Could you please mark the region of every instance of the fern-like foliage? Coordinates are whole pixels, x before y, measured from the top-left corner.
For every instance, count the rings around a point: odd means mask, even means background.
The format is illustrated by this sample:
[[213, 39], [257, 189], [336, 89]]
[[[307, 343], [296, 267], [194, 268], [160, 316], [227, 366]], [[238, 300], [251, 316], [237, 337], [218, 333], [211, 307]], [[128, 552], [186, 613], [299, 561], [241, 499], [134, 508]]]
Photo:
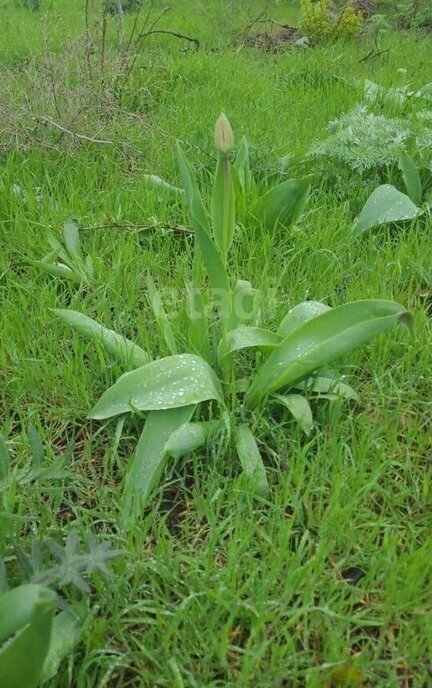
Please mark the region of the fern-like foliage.
[[343, 164], [352, 170], [362, 173], [366, 171], [387, 166], [397, 161], [401, 148], [405, 147], [412, 134], [410, 124], [400, 119], [394, 119], [371, 113], [365, 105], [361, 104], [330, 123], [327, 128], [328, 134], [327, 138], [314, 144], [309, 154], [311, 158]]
[[[100, 541], [91, 533], [87, 535], [85, 542], [81, 543], [77, 533], [73, 530], [67, 536], [63, 546], [50, 537], [43, 542], [32, 540], [30, 551], [26, 551], [20, 546], [15, 546], [12, 556], [8, 556], [7, 561], [14, 562], [18, 565], [20, 582], [40, 584], [57, 589], [72, 585], [82, 593], [90, 593], [90, 587], [86, 578], [97, 572], [105, 576], [109, 574], [108, 562], [123, 552], [112, 549], [109, 541]], [[4, 559], [0, 557], [0, 591], [4, 591], [8, 587], [7, 567]]]

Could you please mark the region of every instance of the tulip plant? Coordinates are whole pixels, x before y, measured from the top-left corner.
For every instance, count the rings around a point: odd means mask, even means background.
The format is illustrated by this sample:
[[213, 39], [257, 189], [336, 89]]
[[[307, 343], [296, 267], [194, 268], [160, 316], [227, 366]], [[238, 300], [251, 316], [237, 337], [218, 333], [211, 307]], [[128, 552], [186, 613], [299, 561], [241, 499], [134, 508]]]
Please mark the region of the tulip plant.
[[[131, 369], [106, 390], [89, 413], [89, 417], [96, 420], [119, 418], [121, 423], [126, 414], [146, 412], [143, 429], [126, 477], [122, 507], [123, 518], [137, 515], [159, 480], [165, 464], [170, 457], [176, 459], [203, 447], [212, 447], [223, 435], [228, 456], [236, 454], [253, 492], [263, 498], [269, 498], [269, 486], [264, 463], [254, 431], [266, 417], [271, 419], [271, 408], [277, 405], [290, 412], [307, 433], [312, 429], [312, 413], [305, 394], [355, 396], [354, 390], [323, 373], [331, 362], [393, 327], [400, 321], [410, 324], [410, 317], [404, 307], [388, 300], [361, 300], [332, 308], [322, 303], [311, 301], [299, 304], [287, 312], [274, 332], [246, 322], [244, 304], [253, 301], [254, 291], [249, 282], [239, 281], [234, 285], [230, 279], [228, 258], [236, 226], [236, 176], [230, 156], [234, 143], [232, 130], [226, 117], [222, 113], [216, 124], [215, 134], [217, 162], [209, 213], [205, 208], [192, 168], [181, 148], [177, 144], [177, 158], [196, 241], [196, 260], [202, 260], [208, 279], [206, 290], [194, 289], [190, 296], [193, 306], [190, 314], [189, 329], [192, 353], [178, 353], [174, 334], [160, 304], [155, 284], [149, 280], [149, 292], [156, 316], [172, 355], [155, 360], [138, 345], [77, 312], [57, 309], [56, 314], [86, 337], [97, 341], [110, 353], [126, 361]], [[236, 376], [235, 357], [243, 349], [256, 350], [247, 380]], [[272, 219], [287, 216], [292, 199], [289, 192], [284, 203], [283, 194], [271, 200]], [[217, 318], [210, 323], [208, 304], [209, 292], [212, 296]], [[217, 346], [209, 333], [212, 327], [218, 329]]]

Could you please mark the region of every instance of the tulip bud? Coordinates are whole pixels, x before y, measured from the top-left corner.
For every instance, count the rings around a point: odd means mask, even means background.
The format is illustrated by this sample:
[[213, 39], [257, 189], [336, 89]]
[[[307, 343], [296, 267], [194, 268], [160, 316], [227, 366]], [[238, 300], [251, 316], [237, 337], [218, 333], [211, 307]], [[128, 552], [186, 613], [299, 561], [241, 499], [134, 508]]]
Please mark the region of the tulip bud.
[[217, 150], [222, 153], [228, 153], [232, 148], [234, 144], [234, 137], [232, 129], [230, 124], [227, 118], [224, 113], [221, 113], [216, 123], [215, 128], [215, 145]]

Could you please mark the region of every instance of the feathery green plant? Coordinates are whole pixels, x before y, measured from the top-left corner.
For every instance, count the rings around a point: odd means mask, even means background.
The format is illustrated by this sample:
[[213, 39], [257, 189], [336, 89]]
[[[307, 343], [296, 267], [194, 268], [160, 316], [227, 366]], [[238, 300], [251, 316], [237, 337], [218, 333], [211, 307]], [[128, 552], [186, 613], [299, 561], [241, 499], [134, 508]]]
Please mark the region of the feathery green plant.
[[[89, 574], [98, 571], [104, 575], [108, 575], [107, 562], [121, 553], [111, 549], [108, 542], [98, 542], [91, 533], [86, 541], [88, 552], [82, 553], [78, 550], [79, 540], [76, 533], [70, 532], [63, 547], [51, 539], [46, 540], [44, 549], [39, 542], [33, 540], [31, 556], [27, 555], [21, 547], [15, 548], [15, 555], [23, 576], [30, 581], [11, 589], [7, 589], [6, 568], [4, 561], [0, 559], [1, 582], [0, 599], [0, 685], [5, 688], [33, 688], [43, 684], [55, 676], [63, 659], [68, 655], [79, 640], [85, 618], [81, 611], [69, 606], [56, 614], [59, 605], [56, 592], [47, 586], [65, 586], [72, 583], [81, 593], [89, 594], [90, 588], [83, 577], [83, 573]], [[47, 550], [56, 561], [55, 566], [43, 567], [43, 549]]]
[[326, 162], [341, 164], [358, 173], [363, 173], [373, 169], [385, 168], [395, 161], [401, 148], [411, 138], [411, 128], [408, 122], [402, 119], [390, 118], [381, 114], [377, 115], [369, 111], [365, 105], [360, 104], [327, 125], [328, 136], [322, 141], [315, 143], [312, 147], [308, 157]]
[[[62, 611], [56, 612], [59, 603], [55, 589], [71, 584], [82, 593], [88, 594], [91, 590], [83, 576], [98, 571], [104, 575], [108, 573], [107, 562], [121, 553], [110, 549], [109, 542], [100, 542], [90, 533], [87, 538], [85, 553], [79, 550], [79, 538], [74, 531], [67, 536], [64, 548], [51, 538], [42, 543], [33, 539], [30, 556], [21, 546], [14, 547], [12, 553], [6, 557], [0, 557], [0, 684], [2, 688], [33, 688], [43, 684], [55, 676], [63, 659], [69, 654], [80, 638], [84, 618], [75, 608], [63, 606]], [[43, 446], [34, 428], [30, 427], [28, 433], [32, 457], [31, 469], [18, 472], [12, 471], [8, 448], [4, 437], [0, 432], [0, 494], [11, 507], [17, 488], [29, 483], [47, 481], [52, 487], [52, 481], [69, 477], [63, 468], [63, 459], [50, 468], [41, 468], [44, 452]], [[6, 561], [16, 563], [24, 583], [9, 590]], [[45, 553], [49, 555], [50, 561], [48, 562]]]
[[[137, 516], [157, 483], [168, 457], [178, 458], [204, 446], [215, 445], [223, 436], [227, 452], [235, 452], [255, 494], [269, 498], [269, 484], [255, 432], [274, 404], [288, 409], [307, 433], [312, 429], [312, 412], [305, 394], [355, 396], [354, 391], [322, 372], [330, 363], [393, 327], [400, 321], [410, 324], [410, 317], [404, 307], [390, 301], [380, 300], [357, 301], [333, 308], [321, 303], [312, 301], [299, 304], [288, 312], [275, 331], [263, 329], [250, 322], [255, 293], [249, 282], [239, 281], [234, 285], [229, 273], [229, 253], [235, 231], [236, 205], [235, 183], [230, 156], [234, 139], [228, 119], [222, 114], [216, 123], [215, 140], [218, 157], [210, 213], [205, 209], [193, 170], [181, 147], [177, 143], [177, 157], [195, 237], [198, 260], [202, 260], [208, 277], [209, 290], [193, 289], [190, 293], [189, 334], [192, 353], [178, 353], [175, 339], [154, 284], [149, 282], [150, 300], [155, 307], [155, 314], [171, 355], [148, 363], [150, 354], [122, 337], [104, 329], [81, 314], [69, 311], [54, 311], [82, 334], [97, 341], [132, 368], [104, 393], [88, 415], [95, 420], [119, 419], [120, 427], [125, 414], [147, 412], [142, 432], [127, 474], [122, 503], [122, 514], [125, 524], [129, 516]], [[255, 361], [247, 378], [238, 377], [234, 359], [237, 353], [247, 349], [255, 353]], [[269, 202], [273, 220], [287, 210], [279, 194]]]

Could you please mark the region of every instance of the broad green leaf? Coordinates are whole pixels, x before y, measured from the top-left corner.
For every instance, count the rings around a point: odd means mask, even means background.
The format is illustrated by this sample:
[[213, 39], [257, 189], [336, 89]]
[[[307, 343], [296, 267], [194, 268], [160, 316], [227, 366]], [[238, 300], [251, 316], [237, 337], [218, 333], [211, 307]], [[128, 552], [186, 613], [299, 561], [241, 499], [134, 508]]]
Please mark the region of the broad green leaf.
[[210, 226], [206, 211], [204, 207], [193, 170], [178, 141], [177, 143], [177, 158], [179, 169], [183, 184], [187, 202], [193, 219], [198, 225], [200, 230], [204, 231], [210, 237]]
[[32, 470], [39, 470], [42, 465], [45, 453], [42, 441], [34, 426], [29, 425], [27, 432], [27, 437], [30, 445], [32, 461]]
[[31, 584], [27, 584], [15, 588], [5, 593], [0, 596], [0, 644], [19, 631], [19, 629], [29, 624], [36, 613], [42, 609], [49, 608], [54, 610], [55, 606], [56, 595], [50, 590], [40, 585]]
[[174, 355], [177, 354], [177, 348], [173, 332], [167, 315], [162, 303], [162, 298], [151, 276], [147, 275], [147, 280], [148, 300], [156, 319], [161, 334], [170, 354]]
[[158, 176], [150, 174], [145, 174], [142, 178], [145, 184], [151, 189], [163, 196], [170, 194], [176, 196], [180, 196], [184, 194], [184, 190], [169, 183], [164, 180]]
[[192, 220], [192, 226], [195, 232], [204, 263], [212, 288], [229, 292], [229, 282], [225, 266], [215, 244], [210, 235], [210, 227], [194, 175], [192, 169], [183, 152], [179, 144], [177, 142], [177, 155], [179, 167]]
[[0, 556], [0, 595], [8, 591], [9, 587], [8, 584], [7, 573], [4, 558]]
[[247, 425], [241, 425], [236, 428], [236, 446], [238, 455], [244, 472], [250, 479], [254, 487], [255, 495], [267, 498], [269, 494], [269, 488], [265, 468], [255, 438], [250, 429]]
[[407, 192], [412, 202], [418, 205], [421, 203], [422, 195], [422, 186], [418, 170], [413, 160], [405, 151], [401, 151], [398, 165], [400, 170], [401, 170]]
[[47, 240], [53, 251], [55, 251], [57, 257], [61, 259], [65, 264], [69, 265], [71, 261], [71, 257], [67, 251], [66, 251], [62, 245], [50, 231], [47, 235]]
[[24, 585], [3, 594], [0, 598], [0, 640], [5, 641], [0, 650], [0, 688], [34, 688], [38, 685], [45, 659], [49, 649], [56, 599], [55, 592], [38, 585]]
[[390, 105], [394, 105], [401, 108], [409, 96], [409, 93], [406, 85], [402, 84], [397, 87], [388, 88], [367, 80], [366, 79], [365, 84], [364, 92], [366, 100], [372, 103], [379, 101]]
[[148, 415], [127, 475], [122, 500], [122, 517], [126, 525], [129, 516], [138, 516], [158, 481], [168, 456], [165, 447], [171, 435], [180, 427], [189, 422], [195, 409], [195, 405], [158, 411], [151, 411]]
[[[29, 556], [20, 545], [16, 545], [14, 549], [14, 553], [18, 564], [20, 568], [20, 572], [25, 579], [29, 579], [33, 576], [35, 572], [35, 568], [33, 564], [32, 557]], [[40, 558], [39, 559], [39, 563], [41, 563]]]
[[210, 437], [217, 429], [221, 427], [221, 421], [216, 420], [209, 421], [185, 423], [172, 433], [165, 445], [164, 450], [166, 454], [176, 459], [180, 458], [206, 445]]
[[330, 307], [320, 302], [314, 301], [307, 301], [297, 305], [290, 310], [280, 324], [278, 330], [278, 334], [284, 337], [288, 336], [290, 334], [301, 325], [308, 321], [329, 310], [330, 310]]
[[4, 688], [34, 688], [38, 685], [44, 661], [48, 651], [51, 635], [53, 612], [49, 611], [41, 612], [33, 618], [31, 623], [19, 631], [11, 642], [0, 650], [0, 685]]
[[187, 286], [188, 304], [189, 341], [193, 350], [203, 357], [209, 364], [216, 363], [212, 359], [212, 351], [210, 341], [209, 325], [206, 313], [206, 302], [202, 292], [195, 287]]
[[432, 82], [429, 82], [419, 89], [415, 94], [416, 97], [423, 97], [428, 99], [432, 99]]
[[9, 477], [10, 465], [9, 457], [9, 453], [5, 439], [2, 433], [0, 433], [0, 482], [7, 479]]
[[234, 326], [249, 324], [255, 319], [258, 305], [258, 291], [254, 289], [249, 281], [245, 280], [238, 280], [234, 288], [233, 299], [233, 315], [232, 322]]
[[277, 224], [285, 226], [290, 226], [296, 221], [303, 211], [308, 199], [310, 188], [310, 183], [309, 179], [296, 180], [292, 179], [283, 182], [269, 190], [258, 202], [255, 209], [255, 214], [262, 223], [265, 229], [270, 232], [274, 231]]
[[250, 169], [249, 146], [246, 138], [242, 138], [240, 142], [235, 160], [233, 165], [237, 173], [238, 182], [243, 193], [245, 195], [252, 191], [254, 184], [254, 180]]
[[230, 160], [227, 154], [219, 153], [212, 193], [211, 207], [213, 226], [213, 234], [216, 245], [225, 263], [233, 239], [235, 223], [235, 194]]
[[89, 414], [89, 418], [104, 419], [135, 410], [161, 410], [182, 407], [213, 399], [222, 403], [222, 390], [219, 380], [209, 364], [200, 357], [190, 354], [181, 354], [160, 359], [122, 375], [116, 383], [105, 392]]
[[358, 400], [360, 395], [349, 385], [333, 377], [319, 376], [315, 376], [299, 382], [295, 384], [296, 389], [307, 391], [309, 393], [320, 395], [332, 395], [351, 400]]
[[357, 235], [377, 225], [414, 219], [421, 210], [411, 200], [408, 196], [399, 191], [392, 185], [385, 184], [378, 187], [371, 195], [364, 206], [354, 227]]
[[64, 610], [54, 617], [51, 639], [48, 654], [45, 659], [40, 680], [42, 684], [53, 678], [57, 673], [61, 663], [72, 650], [78, 641], [81, 633], [83, 619], [70, 610]]
[[218, 354], [220, 361], [224, 357], [237, 351], [247, 348], [258, 348], [265, 351], [271, 351], [283, 341], [283, 337], [273, 332], [256, 327], [251, 327], [243, 326], [229, 331], [227, 337], [226, 348], [221, 340], [218, 350]]
[[352, 350], [393, 327], [400, 321], [410, 324], [412, 320], [404, 307], [390, 301], [376, 300], [364, 300], [346, 304], [325, 312], [300, 326], [287, 336], [284, 340], [271, 354], [258, 371], [246, 395], [245, 402], [247, 406], [253, 407], [260, 403], [262, 398], [284, 387], [289, 387]]
[[65, 278], [77, 284], [82, 284], [82, 276], [76, 272], [66, 265], [62, 264], [54, 263], [47, 263], [43, 261], [34, 260], [30, 259], [26, 259], [26, 263], [35, 267], [39, 268], [41, 271], [51, 275]]
[[131, 366], [138, 367], [150, 362], [151, 358], [149, 354], [133, 342], [113, 331], [105, 327], [91, 318], [83, 314], [76, 311], [65, 309], [52, 309], [53, 313], [59, 317], [85, 338], [91, 341], [95, 341], [103, 347], [107, 353]]
[[64, 223], [63, 230], [63, 235], [65, 243], [67, 250], [71, 257], [81, 259], [80, 240], [77, 225], [72, 221], [70, 220]]
[[84, 266], [84, 271], [86, 275], [86, 276], [92, 279], [94, 275], [94, 268], [93, 261], [90, 255], [89, 255], [85, 257]]
[[310, 406], [306, 398], [299, 394], [289, 394], [283, 395], [277, 394], [273, 394], [271, 399], [284, 406], [288, 409], [306, 435], [310, 435], [313, 428], [313, 418]]
[[53, 250], [54, 251], [51, 251], [47, 254], [41, 259], [41, 262], [46, 263], [51, 263], [58, 258], [58, 254], [57, 251]]

